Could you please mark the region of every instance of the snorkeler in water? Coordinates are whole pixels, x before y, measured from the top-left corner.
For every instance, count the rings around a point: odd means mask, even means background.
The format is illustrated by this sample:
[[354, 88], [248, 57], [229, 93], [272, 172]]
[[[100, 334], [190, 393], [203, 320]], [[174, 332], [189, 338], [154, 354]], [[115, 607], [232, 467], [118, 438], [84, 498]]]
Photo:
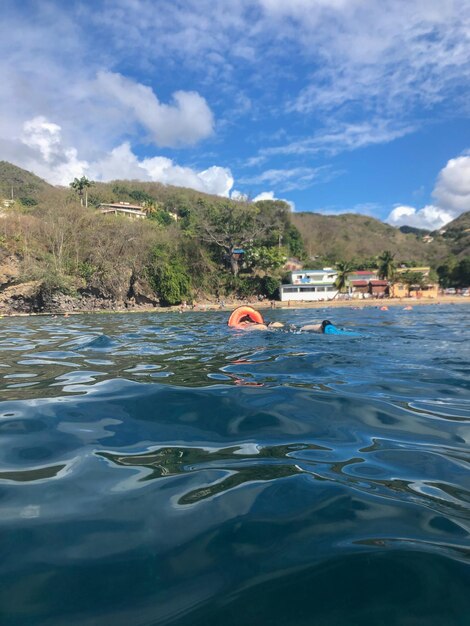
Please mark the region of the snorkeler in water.
[[[258, 330], [267, 330], [280, 328], [284, 328], [284, 324], [280, 322], [273, 322], [266, 324], [260, 312], [249, 306], [240, 306], [232, 312], [228, 321], [228, 326], [249, 331]], [[313, 332], [327, 334], [344, 334], [355, 335], [357, 334], [340, 329], [335, 326], [328, 320], [324, 320], [320, 323], [303, 325], [299, 330], [291, 324], [288, 330], [306, 332]]]
[[284, 324], [277, 322], [266, 324], [260, 312], [249, 306], [240, 306], [233, 311], [228, 320], [228, 326], [245, 330], [267, 330], [271, 328], [282, 328]]
[[328, 334], [332, 331], [329, 327], [336, 328], [329, 320], [325, 320], [320, 323], [316, 324], [308, 324], [303, 326], [299, 329], [300, 331], [313, 332]]

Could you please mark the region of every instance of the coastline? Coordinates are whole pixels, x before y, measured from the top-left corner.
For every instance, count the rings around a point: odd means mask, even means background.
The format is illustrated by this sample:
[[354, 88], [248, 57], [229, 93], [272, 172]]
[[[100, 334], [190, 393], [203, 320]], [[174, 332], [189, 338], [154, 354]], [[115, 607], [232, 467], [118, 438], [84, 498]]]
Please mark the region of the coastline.
[[196, 302], [194, 308], [189, 306], [184, 309], [180, 306], [103, 309], [85, 310], [62, 312], [0, 312], [0, 318], [21, 317], [36, 317], [40, 316], [55, 317], [66, 317], [78, 315], [103, 314], [134, 314], [179, 312], [177, 313], [218, 311], [229, 312], [239, 306], [248, 305], [258, 309], [267, 310], [302, 309], [349, 308], [353, 309], [391, 307], [409, 307], [433, 305], [460, 304], [470, 304], [470, 298], [461, 296], [441, 296], [437, 298], [422, 299], [412, 298], [392, 298], [359, 300], [355, 299], [347, 300], [337, 300], [306, 302], [284, 302], [276, 301], [273, 308], [270, 301], [232, 300], [222, 305], [209, 301]]

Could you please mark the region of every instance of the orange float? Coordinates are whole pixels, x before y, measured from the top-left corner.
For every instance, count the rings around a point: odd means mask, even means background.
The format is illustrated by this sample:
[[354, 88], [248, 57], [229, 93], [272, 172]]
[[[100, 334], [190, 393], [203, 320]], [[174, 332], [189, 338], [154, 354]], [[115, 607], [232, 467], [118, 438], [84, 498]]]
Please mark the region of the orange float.
[[228, 321], [228, 326], [233, 327], [243, 327], [247, 325], [252, 323], [259, 324], [264, 324], [263, 318], [261, 314], [253, 308], [249, 306], [240, 306], [235, 309], [231, 314]]

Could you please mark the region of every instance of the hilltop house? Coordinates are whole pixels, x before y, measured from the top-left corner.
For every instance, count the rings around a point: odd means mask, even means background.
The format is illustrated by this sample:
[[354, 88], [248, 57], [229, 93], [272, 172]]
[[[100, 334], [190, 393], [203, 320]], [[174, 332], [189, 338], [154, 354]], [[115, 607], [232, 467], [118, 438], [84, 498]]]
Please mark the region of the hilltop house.
[[99, 212], [103, 214], [122, 214], [127, 216], [131, 218], [139, 218], [141, 219], [146, 217], [146, 213], [142, 210], [142, 206], [138, 205], [134, 205], [126, 202], [120, 202], [118, 203], [101, 203], [98, 207]]
[[309, 270], [307, 269], [292, 271], [290, 275], [290, 283], [281, 285], [279, 291], [281, 301], [319, 301], [332, 300], [338, 294], [338, 290], [335, 285], [337, 277], [337, 272], [329, 267], [322, 270]]

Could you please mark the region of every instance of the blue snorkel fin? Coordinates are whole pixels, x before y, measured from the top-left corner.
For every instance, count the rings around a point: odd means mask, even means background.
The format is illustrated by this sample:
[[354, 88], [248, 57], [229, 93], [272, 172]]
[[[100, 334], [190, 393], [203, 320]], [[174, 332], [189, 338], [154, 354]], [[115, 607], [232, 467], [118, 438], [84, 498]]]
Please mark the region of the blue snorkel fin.
[[359, 337], [361, 333], [356, 333], [358, 332], [344, 330], [336, 327], [332, 324], [331, 323], [324, 326], [323, 331], [324, 334], [342, 335]]

